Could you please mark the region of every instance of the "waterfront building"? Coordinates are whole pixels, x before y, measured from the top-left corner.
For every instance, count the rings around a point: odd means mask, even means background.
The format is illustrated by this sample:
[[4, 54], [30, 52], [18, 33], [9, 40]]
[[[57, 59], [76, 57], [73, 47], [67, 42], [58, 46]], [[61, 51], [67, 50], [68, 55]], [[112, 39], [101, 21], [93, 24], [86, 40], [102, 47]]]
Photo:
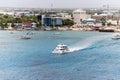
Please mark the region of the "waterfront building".
[[62, 24], [62, 18], [60, 17], [48, 17], [42, 16], [42, 20], [41, 18], [42, 22], [42, 25], [45, 26], [61, 26]]
[[22, 21], [22, 27], [25, 29], [30, 30], [32, 27], [32, 23], [28, 21], [24, 21], [23, 23]]
[[81, 21], [86, 19], [86, 11], [85, 11], [81, 9], [76, 9], [78, 10], [73, 11], [73, 20], [76, 25], [81, 25]]
[[102, 22], [99, 20], [91, 19], [87, 19], [82, 21], [82, 26], [87, 27], [85, 26], [90, 27], [101, 27], [102, 26]]

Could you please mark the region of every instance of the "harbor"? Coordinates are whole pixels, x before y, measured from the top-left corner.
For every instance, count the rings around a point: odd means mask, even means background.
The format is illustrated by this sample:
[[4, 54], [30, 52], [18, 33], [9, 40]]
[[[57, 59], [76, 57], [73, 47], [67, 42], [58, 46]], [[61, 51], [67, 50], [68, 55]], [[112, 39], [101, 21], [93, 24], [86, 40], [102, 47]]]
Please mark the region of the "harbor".
[[[27, 33], [27, 31], [13, 31], [13, 34], [10, 34], [10, 31], [0, 31], [0, 66], [0, 75], [1, 75], [0, 79], [3, 80], [9, 79], [10, 80], [21, 80], [19, 79], [26, 80], [51, 80], [49, 79], [55, 80], [59, 80], [64, 79], [62, 80], [74, 79], [78, 80], [82, 79], [87, 80], [88, 78], [91, 80], [95, 79], [96, 80], [103, 79], [101, 80], [112, 79], [118, 79], [118, 77], [120, 73], [118, 71], [116, 72], [113, 71], [119, 69], [119, 48], [119, 40], [114, 40], [112, 39], [113, 33], [102, 33], [95, 31], [59, 31], [60, 35], [55, 35], [53, 34], [59, 32], [57, 31], [33, 31], [34, 35], [31, 35], [32, 39], [26, 40], [20, 39], [20, 36]], [[69, 46], [69, 48], [72, 51], [68, 54], [69, 53], [59, 55], [51, 53], [59, 43], [63, 43]]]
[[119, 80], [120, 78], [120, 38], [120, 1], [118, 0], [72, 0], [69, 1], [65, 0], [7, 0], [2, 0], [0, 3], [0, 80]]

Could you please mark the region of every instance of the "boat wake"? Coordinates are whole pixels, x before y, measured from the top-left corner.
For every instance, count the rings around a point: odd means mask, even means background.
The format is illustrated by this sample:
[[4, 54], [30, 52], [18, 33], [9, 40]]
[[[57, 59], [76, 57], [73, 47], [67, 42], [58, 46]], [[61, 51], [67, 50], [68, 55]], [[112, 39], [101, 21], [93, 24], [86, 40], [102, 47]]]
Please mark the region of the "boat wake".
[[104, 35], [106, 36], [97, 36], [91, 37], [81, 40], [78, 42], [70, 46], [70, 52], [72, 52], [85, 49], [88, 48], [98, 42], [105, 39], [106, 38], [110, 36], [106, 35], [108, 36]]

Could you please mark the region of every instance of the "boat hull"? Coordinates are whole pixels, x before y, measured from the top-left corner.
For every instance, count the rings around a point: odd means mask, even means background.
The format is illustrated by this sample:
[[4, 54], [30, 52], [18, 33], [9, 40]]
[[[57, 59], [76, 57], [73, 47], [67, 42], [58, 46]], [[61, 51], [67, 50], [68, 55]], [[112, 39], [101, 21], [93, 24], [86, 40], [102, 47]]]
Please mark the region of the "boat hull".
[[52, 53], [59, 54], [69, 53], [70, 51], [71, 50], [63, 51], [58, 50], [60, 51], [53, 50], [55, 51], [52, 51]]
[[120, 37], [116, 38], [116, 37], [111, 38], [115, 40], [120, 39]]

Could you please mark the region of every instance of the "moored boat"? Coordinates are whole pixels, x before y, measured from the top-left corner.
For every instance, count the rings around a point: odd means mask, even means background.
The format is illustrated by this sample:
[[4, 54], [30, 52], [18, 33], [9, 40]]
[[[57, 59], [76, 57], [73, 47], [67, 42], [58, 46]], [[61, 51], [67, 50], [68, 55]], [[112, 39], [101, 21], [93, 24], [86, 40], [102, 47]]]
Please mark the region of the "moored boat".
[[113, 36], [112, 39], [120, 39], [120, 34], [117, 34]]

